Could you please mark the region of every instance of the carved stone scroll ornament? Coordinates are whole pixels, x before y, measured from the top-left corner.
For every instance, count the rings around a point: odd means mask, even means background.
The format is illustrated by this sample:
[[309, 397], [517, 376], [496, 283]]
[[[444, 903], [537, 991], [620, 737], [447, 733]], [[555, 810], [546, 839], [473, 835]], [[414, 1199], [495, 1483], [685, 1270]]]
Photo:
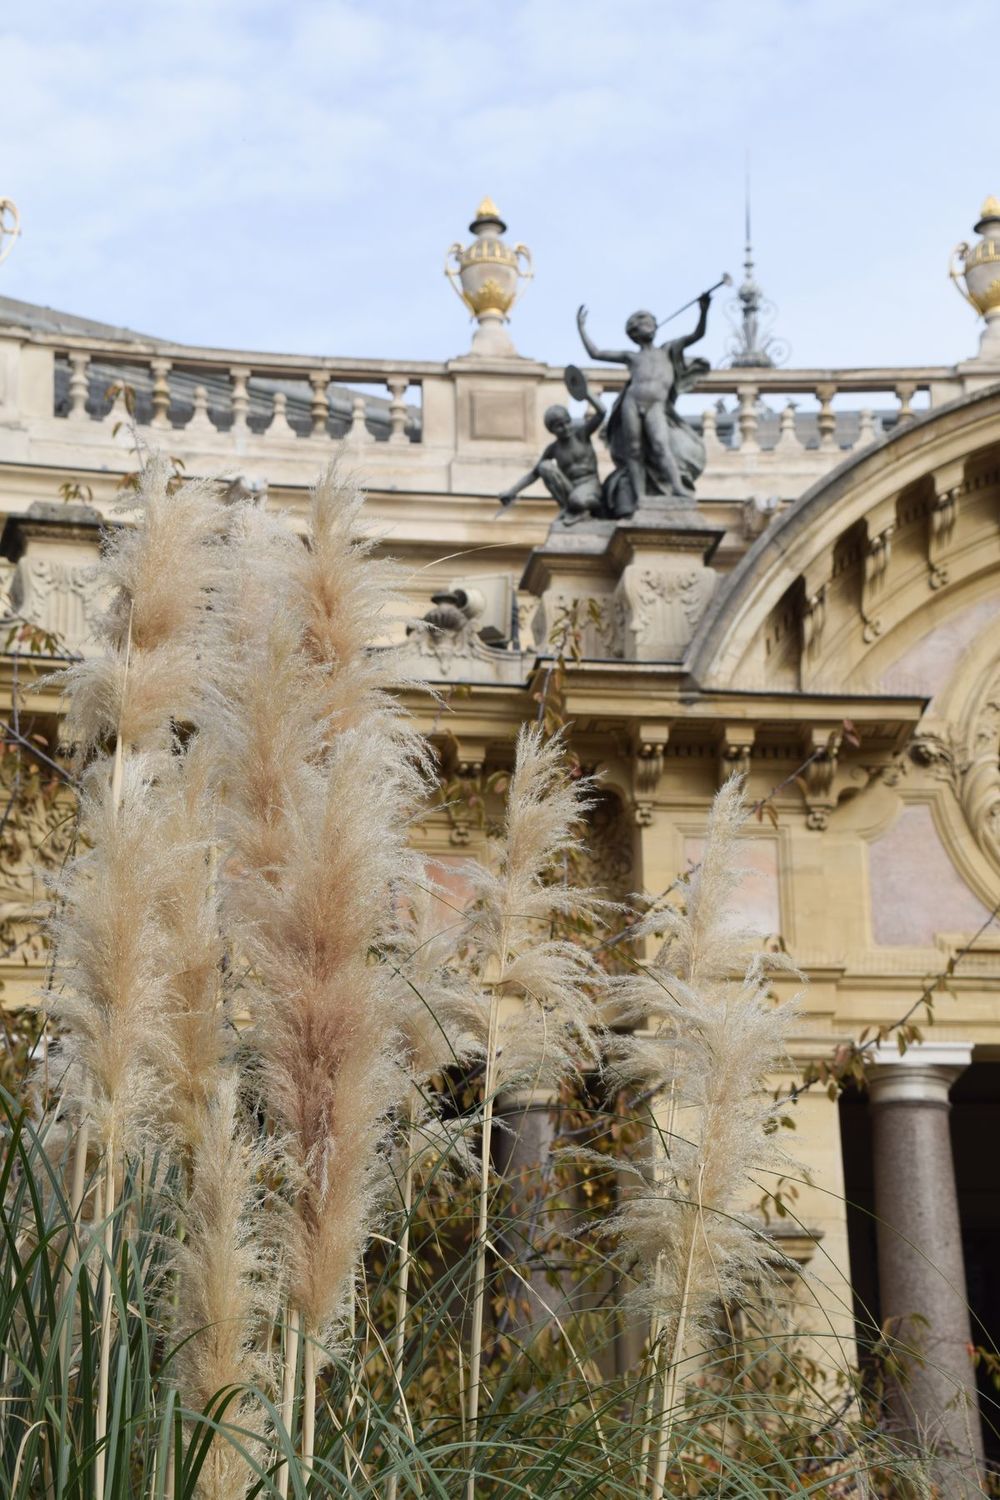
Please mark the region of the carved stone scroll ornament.
[[750, 775], [751, 761], [756, 735], [755, 726], [747, 724], [727, 725], [722, 736], [719, 752], [719, 776], [720, 784], [726, 781], [731, 774], [738, 773], [746, 780]]
[[619, 585], [619, 597], [622, 601], [626, 658], [658, 655], [666, 659], [679, 659], [694, 633], [698, 621], [710, 599], [718, 577], [707, 567], [676, 568], [670, 567], [631, 566], [626, 568]]
[[843, 737], [842, 731], [816, 727], [811, 732], [803, 748], [808, 750], [808, 761], [798, 779], [806, 804], [806, 827], [816, 831], [826, 830], [831, 815], [836, 807], [837, 798], [835, 786]]
[[812, 666], [819, 659], [827, 615], [827, 586], [824, 582], [811, 594], [807, 592], [803, 600], [802, 621], [802, 633], [803, 653], [807, 662]]
[[101, 612], [100, 590], [95, 566], [62, 558], [28, 554], [18, 565], [10, 592], [11, 603], [16, 612], [56, 637], [70, 650], [94, 649], [95, 641], [94, 627]]
[[958, 486], [936, 494], [931, 506], [929, 517], [928, 556], [928, 581], [931, 589], [936, 590], [948, 582], [948, 570], [945, 560], [950, 544], [955, 525], [957, 509]]
[[653, 804], [664, 770], [666, 746], [669, 732], [666, 727], [661, 727], [656, 735], [642, 735], [636, 744], [633, 767], [634, 807], [634, 822], [641, 827], [651, 826], [653, 820]]
[[869, 537], [865, 550], [862, 586], [861, 612], [863, 624], [863, 641], [870, 645], [882, 632], [882, 623], [877, 611], [885, 584], [891, 557], [894, 524], [889, 524], [881, 531]]

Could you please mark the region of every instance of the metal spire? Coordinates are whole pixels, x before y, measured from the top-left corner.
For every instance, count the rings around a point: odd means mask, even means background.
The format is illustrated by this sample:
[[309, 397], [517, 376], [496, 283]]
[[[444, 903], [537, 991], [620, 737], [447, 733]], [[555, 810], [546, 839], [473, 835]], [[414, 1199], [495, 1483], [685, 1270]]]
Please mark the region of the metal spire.
[[745, 242], [744, 279], [738, 290], [738, 301], [732, 305], [733, 311], [738, 311], [739, 323], [727, 351], [731, 365], [735, 367], [772, 367], [784, 361], [789, 351], [784, 341], [772, 337], [769, 330], [776, 313], [774, 305], [764, 297], [762, 290], [755, 278], [751, 226], [750, 164], [748, 151], [745, 184]]

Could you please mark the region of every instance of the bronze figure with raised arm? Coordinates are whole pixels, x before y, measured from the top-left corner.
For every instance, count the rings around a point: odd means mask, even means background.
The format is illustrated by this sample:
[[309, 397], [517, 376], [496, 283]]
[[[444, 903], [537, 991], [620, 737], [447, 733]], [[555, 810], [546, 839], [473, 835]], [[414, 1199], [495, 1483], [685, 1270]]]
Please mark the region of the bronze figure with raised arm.
[[533, 468], [499, 497], [505, 507], [537, 479], [541, 481], [559, 506], [561, 522], [568, 525], [587, 517], [602, 515], [602, 498], [597, 459], [592, 440], [604, 421], [606, 413], [600, 402], [587, 391], [584, 398], [592, 410], [582, 420], [574, 420], [563, 405], [553, 405], [544, 413], [544, 425], [554, 438]]
[[637, 348], [609, 351], [596, 346], [586, 330], [587, 308], [580, 306], [576, 322], [582, 341], [591, 359], [624, 364], [631, 375], [611, 414], [607, 434], [612, 457], [627, 475], [628, 485], [619, 484], [610, 504], [615, 515], [630, 515], [647, 493], [665, 494], [690, 505], [696, 479], [704, 468], [705, 454], [700, 434], [676, 412], [676, 400], [708, 367], [704, 360], [686, 361], [684, 351], [704, 336], [711, 296], [707, 291], [698, 300], [701, 315], [692, 333], [658, 346], [654, 342], [658, 324], [652, 312], [638, 311], [629, 318], [624, 329]]

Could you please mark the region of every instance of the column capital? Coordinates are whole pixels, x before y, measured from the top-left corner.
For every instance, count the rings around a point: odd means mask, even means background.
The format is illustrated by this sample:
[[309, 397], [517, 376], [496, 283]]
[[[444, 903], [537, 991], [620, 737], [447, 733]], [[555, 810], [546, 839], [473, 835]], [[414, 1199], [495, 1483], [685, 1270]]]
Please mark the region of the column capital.
[[970, 1063], [972, 1058], [972, 1044], [964, 1042], [933, 1041], [910, 1044], [902, 1055], [893, 1043], [879, 1043], [872, 1054], [868, 1074], [871, 1101], [874, 1106], [896, 1103], [948, 1105], [951, 1086]]

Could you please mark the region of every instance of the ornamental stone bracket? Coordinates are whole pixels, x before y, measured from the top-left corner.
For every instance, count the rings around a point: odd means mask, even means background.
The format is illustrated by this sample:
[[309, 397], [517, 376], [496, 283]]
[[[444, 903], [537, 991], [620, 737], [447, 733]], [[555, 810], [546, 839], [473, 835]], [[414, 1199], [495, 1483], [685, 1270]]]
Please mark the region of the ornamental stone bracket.
[[837, 781], [843, 737], [842, 725], [813, 726], [804, 733], [802, 745], [804, 767], [797, 779], [806, 805], [806, 827], [821, 832], [827, 828], [830, 817], [837, 805], [838, 793]]
[[828, 614], [828, 597], [833, 575], [833, 548], [825, 548], [802, 574], [801, 633], [802, 664], [800, 674], [803, 684], [818, 666], [821, 657]]
[[752, 754], [756, 738], [756, 725], [741, 722], [734, 724], [728, 724], [723, 727], [719, 748], [719, 779], [720, 785], [727, 780], [730, 775], [737, 773], [747, 780], [750, 774]]
[[481, 809], [482, 783], [487, 753], [487, 741], [482, 738], [463, 735], [460, 739], [449, 733], [437, 742], [442, 777], [445, 793], [444, 806], [449, 822], [449, 842], [458, 847], [468, 847]]
[[949, 577], [946, 559], [953, 536], [957, 514], [957, 501], [964, 485], [964, 459], [935, 471], [932, 476], [933, 490], [928, 519], [927, 550], [928, 584], [933, 591], [946, 585]]
[[869, 517], [867, 537], [864, 550], [860, 609], [863, 627], [862, 635], [865, 644], [871, 644], [880, 636], [883, 628], [878, 612], [888, 573], [892, 550], [892, 541], [895, 530], [895, 519], [883, 523]]
[[0, 539], [0, 552], [9, 563], [9, 580], [6, 591], [11, 612], [55, 637], [59, 650], [74, 655], [92, 654], [97, 648], [96, 625], [103, 605], [96, 572], [100, 546], [101, 516], [88, 504], [35, 501], [26, 513], [8, 516]]
[[641, 722], [636, 726], [632, 757], [633, 797], [633, 818], [638, 827], [649, 827], [653, 821], [653, 809], [664, 773], [666, 752], [671, 726], [663, 721]]

